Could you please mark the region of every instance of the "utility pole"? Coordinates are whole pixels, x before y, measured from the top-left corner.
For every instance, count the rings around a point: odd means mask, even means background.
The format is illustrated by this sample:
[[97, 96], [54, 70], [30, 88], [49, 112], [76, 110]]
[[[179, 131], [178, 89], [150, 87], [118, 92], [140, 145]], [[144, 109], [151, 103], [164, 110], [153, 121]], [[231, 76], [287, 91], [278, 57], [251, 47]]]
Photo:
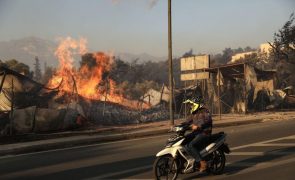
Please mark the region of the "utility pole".
[[173, 87], [174, 89], [173, 82], [173, 71], [172, 54], [172, 32], [171, 23], [172, 25], [171, 18], [171, 0], [168, 0], [168, 52], [169, 70], [169, 84], [170, 96], [169, 101], [170, 119], [170, 123], [171, 127], [174, 126], [174, 120], [173, 103], [174, 96]]

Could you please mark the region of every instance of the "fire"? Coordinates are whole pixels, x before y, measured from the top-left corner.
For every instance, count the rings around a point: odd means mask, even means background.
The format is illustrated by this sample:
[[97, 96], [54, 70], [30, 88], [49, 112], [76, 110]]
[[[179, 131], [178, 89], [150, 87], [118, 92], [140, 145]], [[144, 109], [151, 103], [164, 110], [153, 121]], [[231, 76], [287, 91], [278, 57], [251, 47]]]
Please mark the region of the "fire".
[[[65, 92], [71, 93], [76, 92], [81, 96], [89, 99], [93, 99], [103, 101], [107, 101], [120, 104], [132, 108], [138, 108], [139, 102], [137, 101], [129, 100], [125, 98], [119, 89], [117, 89], [116, 82], [114, 81], [108, 76], [111, 70], [114, 60], [112, 54], [106, 54], [101, 52], [93, 53], [90, 58], [91, 58], [92, 62], [91, 66], [84, 64], [77, 70], [74, 65], [74, 55], [85, 55], [87, 51], [86, 43], [87, 43], [86, 39], [75, 40], [69, 37], [68, 38], [62, 39], [55, 53], [59, 61], [59, 66], [54, 76], [50, 80], [47, 86], [52, 88], [59, 87], [60, 93], [61, 94]], [[149, 107], [145, 104], [143, 108]]]

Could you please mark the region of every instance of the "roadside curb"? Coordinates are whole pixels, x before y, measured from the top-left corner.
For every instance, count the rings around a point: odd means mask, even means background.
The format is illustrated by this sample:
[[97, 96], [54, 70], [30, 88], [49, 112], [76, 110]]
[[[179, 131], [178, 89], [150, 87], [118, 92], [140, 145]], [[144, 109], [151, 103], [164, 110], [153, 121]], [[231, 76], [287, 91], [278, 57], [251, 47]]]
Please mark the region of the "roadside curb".
[[[109, 135], [105, 135], [87, 134], [67, 139], [56, 139], [56, 141], [48, 140], [48, 142], [44, 141], [34, 142], [30, 144], [28, 143], [20, 143], [14, 147], [4, 148], [0, 148], [0, 156], [11, 155], [36, 152], [43, 151], [58, 149], [67, 148], [73, 147], [81, 145], [87, 145], [95, 143], [99, 143], [116, 141], [125, 140], [143, 137], [154, 136], [164, 134], [168, 134], [169, 128], [165, 128], [157, 129], [138, 132], [124, 133]], [[236, 126], [248, 124], [259, 123], [263, 122], [263, 119], [253, 119], [251, 120], [234, 122], [216, 123], [213, 127], [218, 128], [233, 126]]]
[[238, 121], [234, 122], [236, 121], [231, 122], [219, 123], [214, 125], [214, 124], [213, 122], [213, 127], [218, 128], [224, 127], [237, 126], [249, 124], [258, 123], [262, 123], [263, 121], [263, 119], [259, 118], [255, 119], [254, 119], [243, 121]]

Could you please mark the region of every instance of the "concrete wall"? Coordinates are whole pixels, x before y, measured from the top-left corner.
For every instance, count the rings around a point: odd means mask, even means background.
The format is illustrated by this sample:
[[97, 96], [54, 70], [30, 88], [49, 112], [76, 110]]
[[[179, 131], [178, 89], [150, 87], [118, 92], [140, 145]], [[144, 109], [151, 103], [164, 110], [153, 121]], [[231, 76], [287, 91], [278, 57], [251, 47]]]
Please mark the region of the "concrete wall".
[[250, 55], [256, 53], [256, 51], [250, 51], [252, 52], [247, 52], [235, 54], [236, 55], [232, 56], [231, 61], [231, 63], [233, 63], [240, 59], [244, 58], [248, 55]]

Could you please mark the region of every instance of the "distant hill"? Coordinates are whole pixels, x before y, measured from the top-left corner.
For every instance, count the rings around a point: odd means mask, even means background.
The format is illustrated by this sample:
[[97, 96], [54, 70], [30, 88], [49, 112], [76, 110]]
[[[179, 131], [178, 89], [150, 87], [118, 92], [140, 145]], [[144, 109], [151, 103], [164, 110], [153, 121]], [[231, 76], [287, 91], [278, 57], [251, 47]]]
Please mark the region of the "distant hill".
[[[58, 61], [54, 54], [54, 52], [57, 47], [57, 43], [47, 40], [35, 37], [27, 37], [25, 38], [8, 41], [4, 41], [0, 42], [0, 60], [4, 61], [6, 60], [15, 59], [29, 65], [32, 69], [35, 62], [35, 56], [39, 56], [38, 57], [40, 61], [41, 67], [43, 69], [45, 61], [48, 66], [52, 66], [56, 67], [58, 65]], [[115, 56], [120, 59], [127, 62], [131, 62], [138, 59], [137, 63], [143, 63], [149, 61], [156, 62], [165, 60], [167, 58], [161, 57], [157, 57], [144, 53], [137, 55], [129, 53], [115, 53]], [[76, 62], [77, 66], [80, 60], [77, 56], [75, 64]]]
[[29, 65], [31, 68], [35, 62], [35, 55], [36, 57], [37, 55], [40, 60], [41, 65], [42, 69], [43, 67], [44, 62], [51, 66], [57, 66], [58, 62], [56, 57], [54, 56], [54, 52], [57, 46], [57, 44], [51, 41], [45, 40], [40, 38], [32, 37], [28, 37], [20, 39], [8, 41], [4, 41], [0, 42], [0, 59], [3, 61], [13, 59], [15, 59], [19, 61]]

